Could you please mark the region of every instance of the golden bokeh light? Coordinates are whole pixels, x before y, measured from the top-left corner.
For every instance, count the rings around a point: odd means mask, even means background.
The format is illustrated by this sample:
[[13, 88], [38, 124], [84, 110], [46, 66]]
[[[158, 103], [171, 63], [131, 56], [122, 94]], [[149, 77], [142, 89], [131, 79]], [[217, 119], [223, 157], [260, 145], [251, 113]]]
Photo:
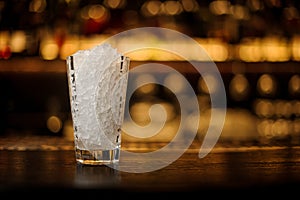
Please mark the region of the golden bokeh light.
[[248, 81], [245, 75], [243, 74], [236, 74], [230, 82], [229, 85], [229, 92], [232, 98], [237, 101], [245, 100], [248, 96], [250, 91], [250, 86]]
[[264, 74], [260, 76], [257, 82], [257, 89], [259, 93], [263, 96], [271, 96], [275, 95], [275, 94], [277, 90], [277, 83], [273, 75], [269, 74]]

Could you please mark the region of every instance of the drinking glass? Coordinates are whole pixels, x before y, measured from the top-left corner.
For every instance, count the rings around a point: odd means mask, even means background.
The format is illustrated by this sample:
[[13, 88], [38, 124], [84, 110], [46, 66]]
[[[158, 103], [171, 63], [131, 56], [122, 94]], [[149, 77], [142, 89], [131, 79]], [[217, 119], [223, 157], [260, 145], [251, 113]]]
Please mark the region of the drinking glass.
[[67, 73], [71, 112], [74, 134], [75, 156], [78, 164], [97, 165], [109, 164], [118, 162], [120, 157], [121, 137], [121, 128], [123, 121], [129, 68], [130, 58], [117, 53], [107, 45], [103, 47], [107, 47], [94, 52], [86, 52], [82, 51], [66, 57]]

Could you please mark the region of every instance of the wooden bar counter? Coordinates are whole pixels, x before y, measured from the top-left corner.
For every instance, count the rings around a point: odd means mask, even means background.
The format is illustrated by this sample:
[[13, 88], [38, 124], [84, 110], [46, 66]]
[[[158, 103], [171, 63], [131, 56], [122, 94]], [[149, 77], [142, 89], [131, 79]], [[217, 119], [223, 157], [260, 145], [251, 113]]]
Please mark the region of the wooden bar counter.
[[[112, 195], [120, 197], [126, 194], [138, 194], [153, 198], [160, 194], [192, 194], [200, 196], [206, 194], [211, 196], [228, 195], [228, 197], [259, 197], [263, 195], [272, 196], [282, 195], [286, 197], [290, 195], [297, 195], [300, 184], [300, 148], [296, 146], [239, 146], [223, 146], [219, 144], [205, 157], [200, 159], [198, 155], [200, 144], [195, 140], [180, 158], [163, 168], [145, 173], [130, 173], [117, 170], [107, 166], [84, 166], [76, 164], [72, 141], [68, 141], [59, 137], [41, 136], [23, 136], [21, 137], [2, 137], [0, 141], [0, 194], [11, 197], [21, 195], [31, 195], [43, 192], [43, 196], [54, 196], [58, 193], [65, 192], [72, 194], [87, 194]], [[126, 150], [135, 150], [141, 148], [153, 148], [162, 144], [146, 144], [126, 143], [122, 148]], [[142, 163], [133, 160], [120, 160], [134, 166]]]

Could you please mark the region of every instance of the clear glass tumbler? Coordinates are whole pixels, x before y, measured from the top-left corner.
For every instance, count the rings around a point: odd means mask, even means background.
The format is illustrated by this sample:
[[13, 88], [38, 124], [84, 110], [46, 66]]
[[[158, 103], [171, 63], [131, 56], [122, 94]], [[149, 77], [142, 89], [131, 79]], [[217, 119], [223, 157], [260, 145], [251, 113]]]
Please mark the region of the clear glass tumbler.
[[75, 155], [77, 163], [92, 165], [98, 165], [109, 164], [118, 162], [120, 157], [121, 135], [121, 126], [123, 122], [128, 77], [129, 65], [130, 61], [128, 57], [122, 55], [115, 52], [115, 49], [111, 49], [109, 45], [104, 44], [106, 48], [101, 49], [97, 46], [101, 54], [97, 56], [98, 51], [92, 52], [92, 51], [76, 53], [67, 57], [66, 60], [71, 112], [73, 124], [74, 135]]

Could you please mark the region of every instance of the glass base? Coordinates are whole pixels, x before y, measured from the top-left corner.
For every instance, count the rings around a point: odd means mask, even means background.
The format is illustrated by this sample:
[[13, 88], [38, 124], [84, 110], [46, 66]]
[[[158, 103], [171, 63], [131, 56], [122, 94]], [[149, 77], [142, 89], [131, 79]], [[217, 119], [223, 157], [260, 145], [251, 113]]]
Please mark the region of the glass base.
[[105, 165], [115, 163], [119, 161], [120, 153], [120, 149], [118, 148], [111, 150], [92, 150], [92, 151], [76, 149], [75, 151], [76, 155], [75, 154], [77, 163], [83, 164], [86, 165]]

